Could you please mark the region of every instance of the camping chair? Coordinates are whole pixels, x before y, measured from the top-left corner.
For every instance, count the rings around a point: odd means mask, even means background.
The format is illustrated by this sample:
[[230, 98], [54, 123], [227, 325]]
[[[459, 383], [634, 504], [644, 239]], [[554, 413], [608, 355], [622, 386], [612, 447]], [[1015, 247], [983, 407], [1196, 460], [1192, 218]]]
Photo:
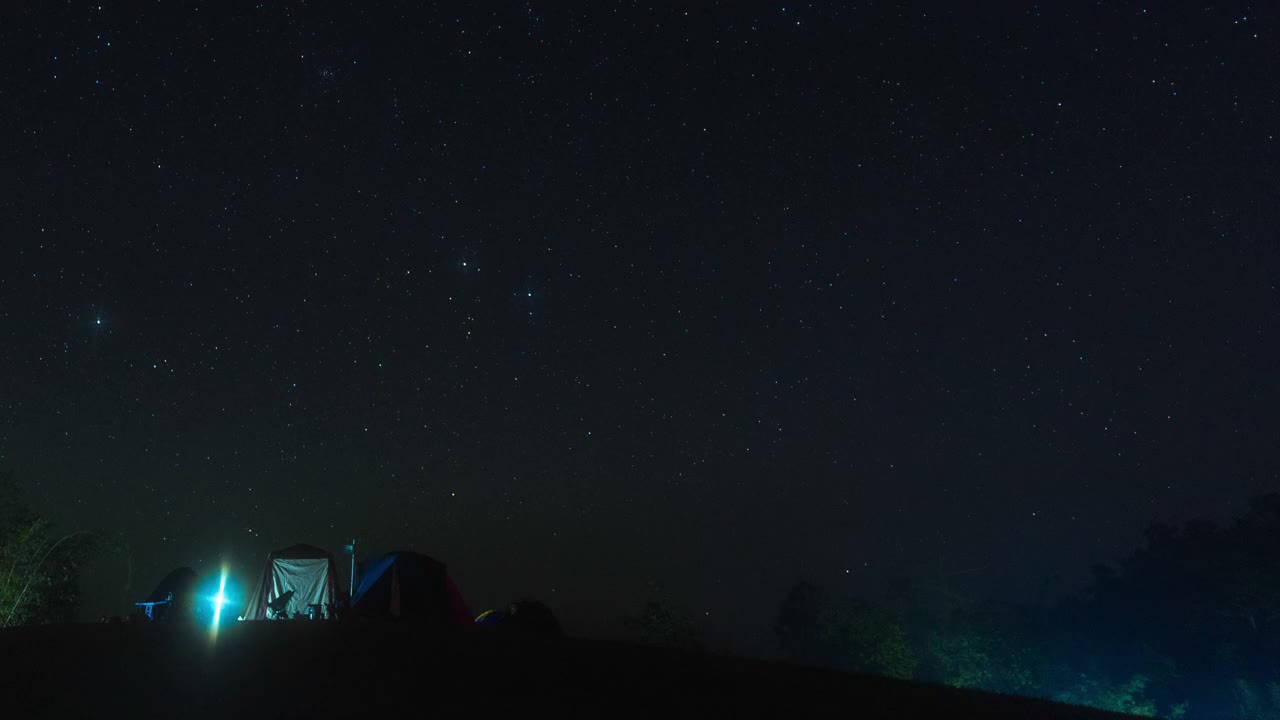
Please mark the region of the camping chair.
[[173, 600], [173, 593], [169, 592], [166, 598], [162, 601], [148, 602], [134, 602], [135, 606], [142, 607], [146, 617], [150, 621], [155, 619], [154, 614], [156, 606], [164, 606], [170, 604]]
[[274, 600], [267, 604], [267, 619], [289, 619], [288, 607], [294, 594], [294, 590], [287, 590]]

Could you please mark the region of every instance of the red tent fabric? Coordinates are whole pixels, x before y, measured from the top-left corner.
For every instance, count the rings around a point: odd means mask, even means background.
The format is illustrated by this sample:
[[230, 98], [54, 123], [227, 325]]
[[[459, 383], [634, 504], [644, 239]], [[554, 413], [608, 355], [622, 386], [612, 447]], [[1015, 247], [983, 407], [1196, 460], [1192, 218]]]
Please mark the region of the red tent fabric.
[[353, 612], [362, 617], [415, 619], [454, 624], [472, 625], [471, 615], [456, 586], [448, 575], [445, 564], [420, 553], [400, 551], [374, 558], [366, 563], [364, 575], [353, 601]]

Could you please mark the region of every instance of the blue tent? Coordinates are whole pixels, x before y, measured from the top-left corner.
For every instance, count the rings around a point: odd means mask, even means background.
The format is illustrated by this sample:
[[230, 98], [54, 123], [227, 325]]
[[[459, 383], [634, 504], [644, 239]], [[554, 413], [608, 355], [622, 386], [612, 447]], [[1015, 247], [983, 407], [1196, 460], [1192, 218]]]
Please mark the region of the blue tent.
[[448, 576], [445, 564], [421, 554], [407, 551], [396, 551], [372, 559], [366, 563], [362, 579], [351, 605], [355, 616], [371, 618], [402, 618], [449, 624], [471, 625], [471, 617], [456, 587]]

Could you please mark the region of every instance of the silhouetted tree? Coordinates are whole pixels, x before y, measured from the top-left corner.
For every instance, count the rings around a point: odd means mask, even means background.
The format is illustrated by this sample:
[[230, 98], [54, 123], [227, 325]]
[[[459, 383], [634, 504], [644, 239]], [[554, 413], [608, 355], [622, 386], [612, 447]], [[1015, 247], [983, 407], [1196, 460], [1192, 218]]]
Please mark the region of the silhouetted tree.
[[[1174, 669], [1163, 676], [1152, 675], [1151, 691], [1171, 702], [1192, 693], [1192, 716], [1198, 708], [1245, 707], [1240, 697], [1265, 698], [1268, 685], [1280, 679], [1280, 495], [1270, 494], [1253, 499], [1243, 516], [1224, 526], [1202, 520], [1188, 522], [1180, 528], [1157, 524], [1147, 531], [1145, 546], [1113, 568], [1098, 568], [1083, 598], [1066, 606], [1063, 618], [1086, 640], [1095, 655], [1111, 660], [1113, 675], [1127, 667], [1131, 673], [1143, 672], [1157, 658]], [[1254, 712], [1239, 710], [1239, 718]], [[1261, 699], [1250, 706], [1266, 705]]]
[[[1081, 675], [1075, 683], [1067, 689], [1054, 694], [1054, 699], [1062, 702], [1143, 717], [1155, 717], [1157, 713], [1155, 701], [1146, 695], [1149, 678], [1141, 674], [1135, 674], [1122, 683], [1111, 683], [1086, 675]], [[1186, 714], [1185, 706], [1175, 706], [1172, 712], [1168, 713], [1165, 717], [1178, 718]]]
[[820, 588], [804, 581], [794, 586], [784, 600], [780, 608], [775, 630], [788, 656], [795, 662], [900, 678], [909, 678], [914, 675], [916, 659], [901, 623], [893, 614], [870, 605], [858, 598], [834, 598]]
[[797, 662], [902, 677], [913, 677], [954, 686], [1041, 697], [1136, 715], [1249, 720], [1280, 720], [1280, 494], [1256, 497], [1240, 517], [1224, 525], [1196, 519], [1179, 527], [1155, 525], [1148, 529], [1143, 547], [1112, 566], [1096, 566], [1086, 589], [1052, 607], [1012, 608], [989, 606], [934, 584], [900, 581], [893, 596], [905, 615], [895, 615], [853, 598], [836, 598], [813, 584], [799, 583], [790, 590], [779, 610], [775, 628], [786, 654]]
[[79, 573], [89, 550], [89, 533], [81, 531], [60, 535], [53, 534], [50, 522], [33, 511], [22, 502], [11, 473], [0, 474], [0, 627], [74, 620], [79, 602]]
[[645, 644], [689, 650], [701, 650], [703, 646], [700, 634], [693, 623], [658, 601], [649, 601], [641, 610], [637, 616], [625, 618], [623, 624], [635, 641]]
[[928, 634], [924, 652], [931, 679], [954, 687], [971, 688], [1016, 695], [1037, 696], [1045, 693], [1036, 666], [1036, 649], [1031, 639], [1017, 631], [1011, 618], [1004, 618], [972, 612], [956, 612], [946, 623]]

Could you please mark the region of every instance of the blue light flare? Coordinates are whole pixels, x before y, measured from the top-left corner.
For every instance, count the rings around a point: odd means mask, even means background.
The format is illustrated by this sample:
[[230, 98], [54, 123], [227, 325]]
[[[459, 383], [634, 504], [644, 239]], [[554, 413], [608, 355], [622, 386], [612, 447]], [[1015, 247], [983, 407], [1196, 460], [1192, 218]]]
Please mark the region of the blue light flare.
[[226, 595], [227, 569], [224, 567], [221, 572], [218, 592], [212, 599], [214, 606], [214, 612], [212, 626], [215, 632], [220, 624], [220, 620], [223, 608], [228, 602]]
[[211, 638], [216, 639], [224, 617], [235, 618], [243, 602], [244, 591], [231, 574], [229, 564], [223, 563], [217, 571], [207, 574], [196, 590], [195, 618], [200, 625], [208, 630]]

